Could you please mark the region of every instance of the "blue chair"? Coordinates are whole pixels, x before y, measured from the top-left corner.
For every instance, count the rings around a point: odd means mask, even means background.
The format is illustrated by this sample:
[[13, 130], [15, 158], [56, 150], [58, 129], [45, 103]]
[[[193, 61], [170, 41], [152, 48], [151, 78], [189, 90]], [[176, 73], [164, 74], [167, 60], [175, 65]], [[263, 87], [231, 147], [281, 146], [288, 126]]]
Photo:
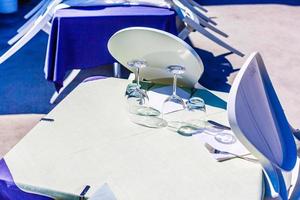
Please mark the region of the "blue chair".
[[285, 179], [284, 174], [294, 169], [295, 164], [297, 160], [297, 151], [292, 130], [285, 115], [270, 79], [260, 54], [256, 52], [251, 55], [241, 69], [236, 78], [233, 84], [229, 95], [228, 104], [228, 113], [229, 121], [233, 131], [241, 142], [248, 148], [251, 153], [259, 159], [264, 171], [266, 183], [266, 199], [279, 197], [284, 200], [288, 199], [288, 190], [291, 184]]

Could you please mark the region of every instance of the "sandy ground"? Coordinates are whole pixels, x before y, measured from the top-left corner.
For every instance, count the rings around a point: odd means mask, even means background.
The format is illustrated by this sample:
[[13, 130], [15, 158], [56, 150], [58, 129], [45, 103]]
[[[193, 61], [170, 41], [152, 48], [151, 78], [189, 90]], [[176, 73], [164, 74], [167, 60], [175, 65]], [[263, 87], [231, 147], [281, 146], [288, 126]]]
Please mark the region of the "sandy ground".
[[26, 115], [6, 115], [0, 116], [0, 139], [1, 137], [0, 144], [0, 155], [3, 155], [9, 151], [19, 140], [35, 126], [44, 115], [38, 114], [28, 114]]
[[[195, 33], [191, 35], [191, 40], [194, 45], [199, 48], [201, 58], [205, 58], [204, 62], [208, 71], [214, 69], [225, 73], [226, 76], [212, 76], [205, 79], [212, 81], [217, 80], [223, 86], [225, 91], [236, 75], [235, 69], [239, 69], [251, 52], [258, 51], [262, 54], [269, 73], [287, 116], [293, 126], [300, 127], [300, 98], [297, 97], [300, 93], [300, 81], [299, 79], [300, 69], [299, 65], [300, 61], [300, 6], [295, 6], [264, 4], [259, 5], [235, 5], [213, 6], [207, 6], [210, 16], [215, 18], [219, 27], [231, 36], [226, 41], [245, 53], [246, 57], [242, 58], [235, 55], [222, 56], [227, 51], [216, 45], [199, 34]], [[29, 114], [25, 115], [4, 115], [0, 116], [0, 158], [24, 136], [39, 120], [44, 115]]]
[[[225, 56], [235, 69], [240, 68], [247, 58], [252, 52], [257, 51], [261, 53], [270, 76], [278, 96], [289, 120], [292, 125], [300, 128], [300, 99], [298, 96], [300, 93], [300, 81], [299, 77], [300, 69], [300, 6], [272, 5], [240, 5], [208, 6], [210, 16], [215, 16], [220, 28], [230, 35], [227, 41], [235, 47], [244, 52], [246, 56], [242, 58], [235, 55]], [[202, 35], [195, 33], [192, 37], [192, 42], [198, 47], [212, 52], [216, 56], [228, 52], [204, 38]], [[237, 72], [231, 74], [228, 78], [228, 83], [232, 82]]]

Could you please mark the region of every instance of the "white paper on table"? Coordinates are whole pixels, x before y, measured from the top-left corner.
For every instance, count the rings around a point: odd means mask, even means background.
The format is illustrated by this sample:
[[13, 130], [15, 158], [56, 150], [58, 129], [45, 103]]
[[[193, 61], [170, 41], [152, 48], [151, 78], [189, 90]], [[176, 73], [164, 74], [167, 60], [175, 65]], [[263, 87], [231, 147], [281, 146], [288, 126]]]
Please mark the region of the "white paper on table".
[[107, 183], [105, 183], [102, 187], [97, 190], [89, 199], [90, 200], [117, 200], [115, 196], [109, 187]]
[[[172, 86], [165, 86], [157, 88], [151, 90], [147, 92], [149, 99], [149, 106], [150, 106], [158, 110], [162, 113], [163, 107], [163, 102], [171, 95], [173, 90]], [[177, 95], [183, 99], [185, 103], [190, 96], [190, 93], [180, 88], [177, 88]], [[174, 111], [182, 109], [182, 106], [178, 104], [172, 104], [172, 107], [167, 107], [164, 111], [164, 113], [168, 113]]]
[[[205, 131], [194, 135], [192, 136], [198, 139], [205, 145], [205, 143], [207, 143], [217, 150], [227, 152], [241, 156], [243, 156], [250, 153], [238, 139], [236, 137], [236, 142], [232, 144], [223, 144], [217, 141], [213, 135], [215, 135], [218, 133], [228, 133], [234, 135], [232, 131], [230, 130], [224, 130], [220, 129], [220, 132], [210, 131], [209, 129], [205, 129]], [[212, 153], [212, 156], [217, 160], [221, 160], [225, 158], [228, 158], [235, 157], [234, 155], [223, 153]], [[210, 134], [205, 134], [208, 133]]]
[[[233, 144], [223, 144], [219, 142], [215, 139], [213, 135], [216, 135], [218, 133], [228, 133], [234, 135], [232, 131], [230, 130], [225, 130], [221, 129], [217, 132], [209, 129], [205, 129], [205, 131], [194, 135], [193, 137], [200, 140], [203, 144], [207, 143], [209, 144], [214, 148], [218, 150], [227, 152], [242, 156], [248, 154], [249, 154], [249, 152], [240, 142], [236, 137], [236, 142]], [[163, 102], [171, 95], [173, 90], [172, 86], [163, 86], [165, 87], [161, 87], [153, 89], [147, 92], [149, 99], [149, 106], [150, 106], [162, 112]], [[177, 95], [179, 96], [185, 101], [190, 98], [190, 94], [186, 91], [180, 88], [177, 88]], [[212, 152], [212, 156], [217, 160], [221, 160], [225, 158], [228, 158], [235, 157], [234, 155], [222, 153], [217, 153], [213, 154]], [[181, 105], [172, 104], [172, 107], [168, 107], [164, 111], [164, 113], [166, 113], [182, 109]]]

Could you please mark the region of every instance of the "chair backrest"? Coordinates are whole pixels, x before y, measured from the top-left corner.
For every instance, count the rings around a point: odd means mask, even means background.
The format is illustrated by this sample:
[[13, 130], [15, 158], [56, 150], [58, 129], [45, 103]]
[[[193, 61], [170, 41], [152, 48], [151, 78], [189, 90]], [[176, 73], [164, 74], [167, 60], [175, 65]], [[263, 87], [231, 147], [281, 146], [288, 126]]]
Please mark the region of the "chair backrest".
[[286, 200], [288, 197], [286, 185], [289, 187], [289, 183], [285, 183], [281, 170], [289, 171], [294, 168], [297, 158], [297, 150], [291, 129], [269, 77], [262, 59], [259, 53], [255, 52], [248, 59], [239, 72], [233, 84], [229, 96], [227, 106], [229, 122], [233, 131], [239, 139], [249, 150], [253, 154], [259, 159], [265, 173], [267, 181], [266, 186], [269, 190], [266, 190], [266, 196], [276, 197], [280, 195], [281, 199]]
[[290, 126], [285, 115], [269, 77], [262, 59], [259, 53], [253, 53], [248, 59], [241, 69], [233, 84], [229, 95], [228, 106], [228, 114], [230, 124], [235, 134], [248, 149], [257, 157], [262, 161], [265, 159], [269, 160], [272, 164], [281, 169], [288, 171], [292, 170], [296, 162], [297, 156], [297, 152], [295, 143]]

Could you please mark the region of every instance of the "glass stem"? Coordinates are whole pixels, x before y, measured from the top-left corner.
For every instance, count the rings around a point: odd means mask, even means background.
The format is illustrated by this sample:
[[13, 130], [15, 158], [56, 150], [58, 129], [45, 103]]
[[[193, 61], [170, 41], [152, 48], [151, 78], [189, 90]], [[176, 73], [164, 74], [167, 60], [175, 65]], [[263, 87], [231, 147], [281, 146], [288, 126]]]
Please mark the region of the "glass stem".
[[177, 85], [177, 74], [174, 74], [173, 83], [173, 94], [171, 95], [176, 96], [176, 92], [177, 88], [176, 89]]

